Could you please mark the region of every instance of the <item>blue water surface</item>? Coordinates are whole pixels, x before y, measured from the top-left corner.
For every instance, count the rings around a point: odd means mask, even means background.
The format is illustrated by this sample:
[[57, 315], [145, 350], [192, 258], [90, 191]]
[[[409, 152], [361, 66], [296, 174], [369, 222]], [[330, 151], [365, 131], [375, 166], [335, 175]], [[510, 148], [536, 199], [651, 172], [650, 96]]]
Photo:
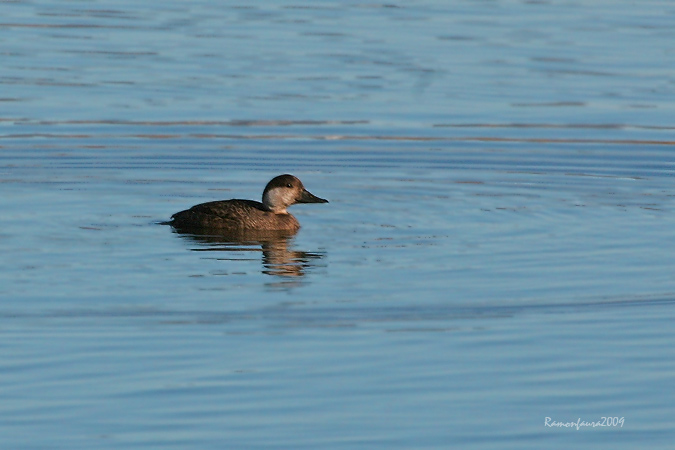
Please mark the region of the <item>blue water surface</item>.
[[[202, 448], [385, 449], [672, 448], [675, 276], [675, 192], [673, 188], [675, 11], [669, 2], [432, 1], [399, 3], [283, 2], [83, 2], [5, 2], [0, 27], [0, 211], [0, 447], [11, 449]], [[288, 240], [264, 243], [182, 234], [159, 222], [197, 203], [225, 198], [259, 198], [266, 181], [281, 173], [293, 173], [328, 204], [291, 207], [303, 228]]]

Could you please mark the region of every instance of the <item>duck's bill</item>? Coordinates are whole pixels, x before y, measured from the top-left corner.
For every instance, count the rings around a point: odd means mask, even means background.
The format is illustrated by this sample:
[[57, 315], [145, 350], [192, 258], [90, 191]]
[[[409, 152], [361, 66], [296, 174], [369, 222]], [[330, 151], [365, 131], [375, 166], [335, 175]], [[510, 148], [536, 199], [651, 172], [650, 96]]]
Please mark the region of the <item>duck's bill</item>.
[[328, 200], [320, 198], [312, 194], [308, 191], [304, 189], [300, 197], [297, 201], [297, 203], [328, 203]]

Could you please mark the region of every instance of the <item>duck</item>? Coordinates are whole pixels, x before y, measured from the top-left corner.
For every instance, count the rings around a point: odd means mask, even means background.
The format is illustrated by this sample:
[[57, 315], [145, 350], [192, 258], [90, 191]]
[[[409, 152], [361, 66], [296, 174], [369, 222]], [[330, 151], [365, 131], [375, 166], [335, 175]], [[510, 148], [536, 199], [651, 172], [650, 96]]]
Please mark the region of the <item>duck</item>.
[[268, 231], [285, 231], [295, 233], [300, 227], [298, 220], [286, 210], [290, 206], [299, 203], [328, 203], [328, 200], [316, 196], [309, 192], [298, 178], [289, 174], [284, 174], [275, 177], [267, 183], [264, 189], [261, 202], [252, 200], [236, 199], [209, 202], [196, 205], [186, 210], [173, 214], [170, 221], [166, 223], [178, 230], [218, 230], [222, 232]]

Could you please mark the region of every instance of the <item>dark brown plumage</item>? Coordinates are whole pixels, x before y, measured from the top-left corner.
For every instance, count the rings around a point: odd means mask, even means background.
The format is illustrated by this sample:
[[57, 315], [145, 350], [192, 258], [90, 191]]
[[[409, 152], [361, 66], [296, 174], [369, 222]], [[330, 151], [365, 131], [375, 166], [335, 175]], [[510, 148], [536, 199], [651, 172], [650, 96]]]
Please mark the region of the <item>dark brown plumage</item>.
[[285, 174], [274, 178], [267, 185], [263, 193], [263, 203], [257, 201], [236, 199], [198, 204], [187, 210], [179, 212], [173, 215], [169, 223], [175, 228], [181, 230], [202, 230], [206, 229], [234, 231], [239, 230], [279, 230], [296, 231], [301, 227], [296, 218], [287, 212], [286, 208], [296, 203], [325, 203], [329, 201], [317, 197], [307, 191], [300, 180], [293, 176]]

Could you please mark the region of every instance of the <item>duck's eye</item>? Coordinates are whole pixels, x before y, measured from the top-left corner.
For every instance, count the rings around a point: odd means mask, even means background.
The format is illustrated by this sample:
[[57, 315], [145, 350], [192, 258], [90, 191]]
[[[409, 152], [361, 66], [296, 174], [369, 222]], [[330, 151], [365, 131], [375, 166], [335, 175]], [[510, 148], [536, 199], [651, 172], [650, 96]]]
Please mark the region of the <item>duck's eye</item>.
[[285, 186], [288, 188], [292, 188], [293, 187], [291, 183], [289, 183]]

